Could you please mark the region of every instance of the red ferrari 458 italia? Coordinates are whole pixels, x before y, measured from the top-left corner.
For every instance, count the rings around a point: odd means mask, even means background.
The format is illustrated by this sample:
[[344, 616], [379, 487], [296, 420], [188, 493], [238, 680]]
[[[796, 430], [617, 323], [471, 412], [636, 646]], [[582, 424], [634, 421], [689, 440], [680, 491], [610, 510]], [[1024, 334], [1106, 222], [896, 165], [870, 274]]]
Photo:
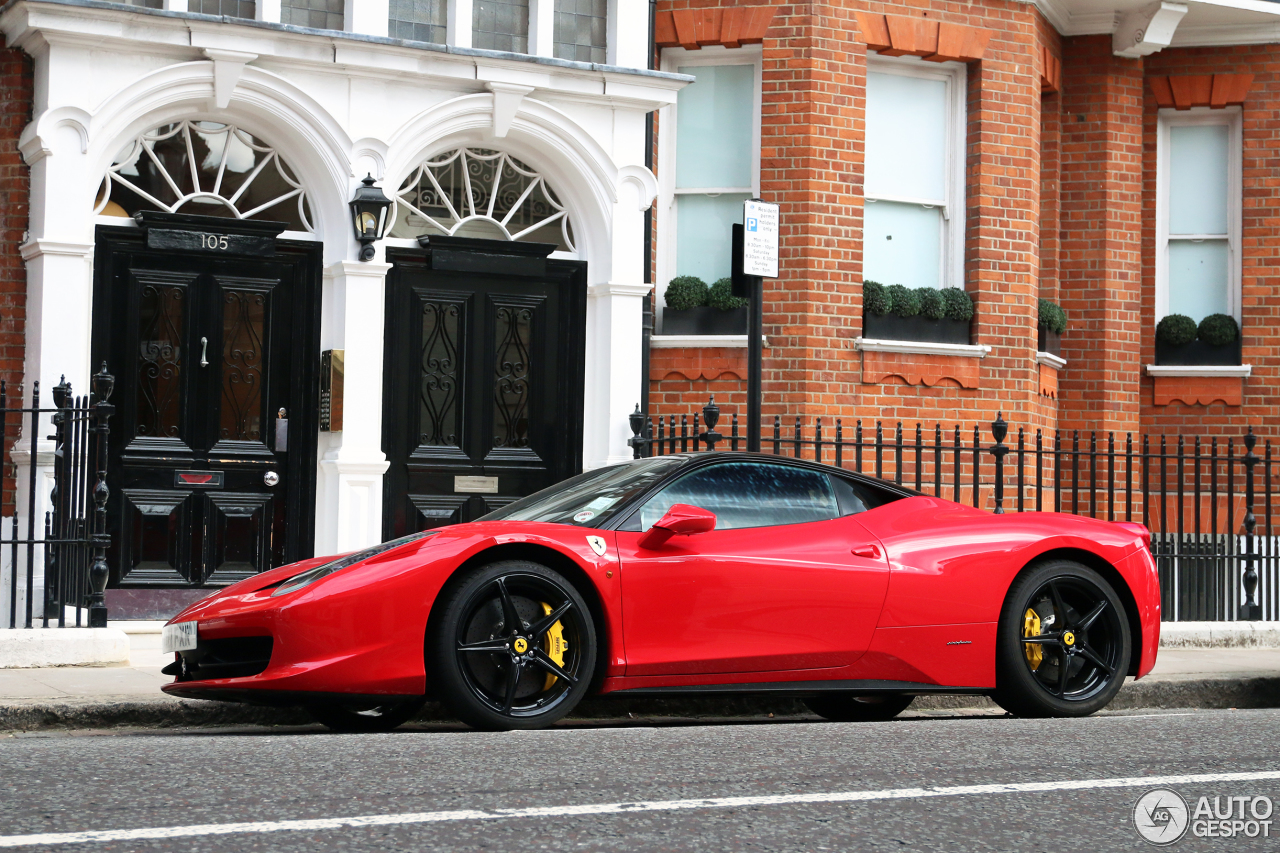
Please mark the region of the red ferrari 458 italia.
[[588, 693], [639, 695], [771, 693], [799, 697], [819, 716], [842, 721], [889, 719], [922, 693], [986, 694], [1017, 716], [1079, 716], [1100, 710], [1118, 693], [1126, 675], [1143, 676], [1153, 668], [1159, 643], [1160, 590], [1144, 527], [1052, 513], [991, 514], [819, 463], [745, 453], [700, 453], [649, 458], [582, 474], [471, 522], [416, 534], [345, 556], [313, 559], [257, 575], [193, 604], [165, 627], [164, 643], [176, 656], [165, 691], [175, 696], [306, 706], [320, 722], [339, 730], [388, 730], [410, 718], [430, 696], [473, 727], [495, 730], [544, 727], [566, 715]]

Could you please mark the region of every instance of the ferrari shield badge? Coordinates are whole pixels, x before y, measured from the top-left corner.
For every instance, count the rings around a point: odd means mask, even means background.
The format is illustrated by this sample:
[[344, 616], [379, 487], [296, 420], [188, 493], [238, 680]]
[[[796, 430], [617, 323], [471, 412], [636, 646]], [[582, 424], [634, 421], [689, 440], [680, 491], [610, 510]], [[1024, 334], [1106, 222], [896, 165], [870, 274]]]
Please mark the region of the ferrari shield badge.
[[586, 538], [588, 543], [592, 549], [597, 555], [602, 556], [604, 555], [607, 549], [607, 545], [604, 539], [598, 536], [587, 536]]

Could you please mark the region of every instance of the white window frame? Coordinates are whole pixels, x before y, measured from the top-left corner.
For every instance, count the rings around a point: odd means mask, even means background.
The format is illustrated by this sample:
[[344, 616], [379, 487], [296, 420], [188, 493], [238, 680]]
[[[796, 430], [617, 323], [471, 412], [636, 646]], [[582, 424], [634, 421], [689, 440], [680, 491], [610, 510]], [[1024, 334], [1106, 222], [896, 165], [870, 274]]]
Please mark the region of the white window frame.
[[676, 268], [677, 210], [675, 199], [678, 194], [749, 193], [754, 197], [760, 197], [760, 165], [763, 56], [762, 45], [750, 45], [737, 48], [710, 46], [694, 51], [678, 48], [663, 48], [661, 60], [661, 71], [676, 72], [681, 66], [754, 65], [751, 182], [749, 187], [704, 188], [677, 191], [675, 187], [677, 135], [677, 103], [659, 109], [658, 134], [658, 216], [656, 257], [655, 322], [659, 328], [664, 307], [663, 297], [668, 283], [678, 274]]
[[886, 201], [921, 204], [941, 207], [943, 218], [940, 280], [936, 287], [965, 287], [965, 197], [967, 121], [967, 65], [961, 62], [933, 63], [914, 57], [886, 57], [870, 51], [867, 56], [867, 71], [943, 81], [948, 86], [946, 104], [945, 187], [947, 199], [924, 199], [887, 195], [869, 196], [864, 193], [864, 204]]
[[[1170, 128], [1177, 126], [1197, 126], [1226, 125], [1229, 130], [1228, 142], [1227, 187], [1228, 313], [1241, 323], [1241, 303], [1242, 258], [1241, 241], [1242, 173], [1242, 112], [1239, 106], [1220, 109], [1198, 108], [1182, 111], [1163, 109], [1158, 111], [1157, 138], [1156, 238], [1155, 277], [1155, 310], [1157, 323], [1169, 314], [1168, 246], [1171, 238], [1169, 233], [1170, 167]], [[1221, 239], [1222, 234], [1178, 235], [1174, 240]]]

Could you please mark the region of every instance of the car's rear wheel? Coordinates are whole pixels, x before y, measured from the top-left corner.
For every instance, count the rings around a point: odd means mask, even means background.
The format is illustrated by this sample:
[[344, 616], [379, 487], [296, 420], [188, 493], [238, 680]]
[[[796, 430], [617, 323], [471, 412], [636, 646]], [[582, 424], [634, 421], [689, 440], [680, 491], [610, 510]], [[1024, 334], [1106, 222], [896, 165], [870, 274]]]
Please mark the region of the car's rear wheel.
[[804, 703], [811, 711], [831, 721], [846, 722], [883, 721], [894, 718], [912, 703], [914, 696], [905, 695], [856, 696], [842, 695], [825, 695], [803, 699]]
[[381, 732], [391, 731], [409, 720], [420, 711], [426, 700], [422, 698], [392, 700], [379, 704], [371, 703], [327, 703], [308, 706], [307, 710], [314, 719], [333, 731], [348, 733]]
[[489, 730], [532, 729], [546, 727], [569, 713], [587, 692], [595, 666], [597, 641], [592, 617], [582, 596], [566, 578], [545, 566], [525, 561], [503, 561], [475, 570], [451, 588], [430, 632], [428, 654], [437, 695], [454, 715], [472, 727]]
[[1073, 561], [1057, 560], [1036, 566], [1017, 578], [1010, 589], [997, 628], [997, 689], [992, 698], [1010, 713], [1027, 717], [1057, 717], [1086, 716], [1104, 708], [1121, 689], [1130, 664], [1131, 642], [1128, 620], [1115, 590], [1097, 571]]

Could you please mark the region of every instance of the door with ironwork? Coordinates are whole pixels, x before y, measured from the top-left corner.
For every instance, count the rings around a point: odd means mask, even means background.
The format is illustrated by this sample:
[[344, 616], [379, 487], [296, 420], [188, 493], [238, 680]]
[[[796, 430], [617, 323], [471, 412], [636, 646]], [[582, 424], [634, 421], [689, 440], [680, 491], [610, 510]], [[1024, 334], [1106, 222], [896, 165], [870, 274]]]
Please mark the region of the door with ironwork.
[[117, 378], [109, 463], [112, 586], [120, 587], [222, 586], [311, 554], [313, 536], [320, 262], [318, 245], [277, 241], [271, 223], [249, 223], [172, 215], [161, 223], [153, 216], [142, 229], [100, 228], [97, 245], [93, 345], [96, 361], [105, 361]]
[[473, 519], [580, 471], [581, 461], [586, 299], [585, 262], [547, 259], [554, 245], [431, 237], [426, 251], [390, 251], [387, 258], [395, 264], [387, 281], [384, 401], [384, 448], [390, 462], [386, 480], [384, 537]]

